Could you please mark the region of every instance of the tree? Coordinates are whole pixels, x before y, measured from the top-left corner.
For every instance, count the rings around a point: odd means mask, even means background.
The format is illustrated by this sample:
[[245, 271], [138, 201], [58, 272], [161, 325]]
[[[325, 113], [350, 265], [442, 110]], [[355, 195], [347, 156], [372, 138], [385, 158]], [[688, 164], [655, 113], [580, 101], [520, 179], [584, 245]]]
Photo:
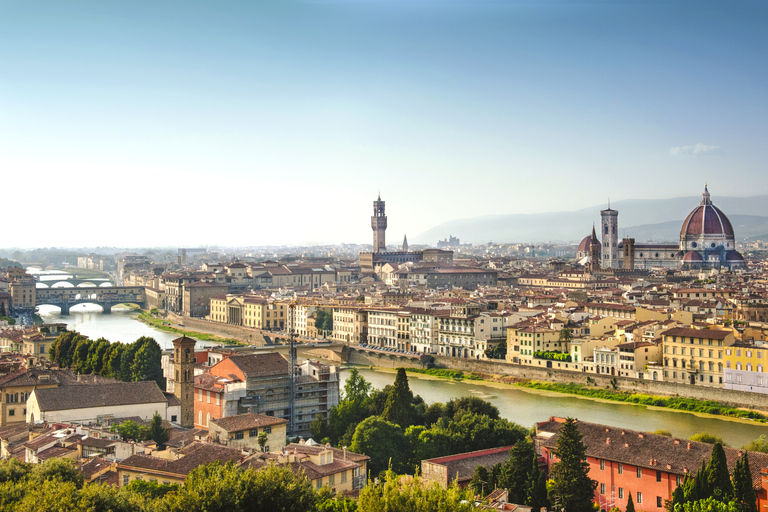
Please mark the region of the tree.
[[437, 482], [425, 482], [419, 477], [409, 478], [399, 477], [390, 471], [379, 482], [369, 484], [361, 490], [358, 505], [359, 512], [377, 512], [381, 511], [402, 512], [419, 512], [423, 511], [438, 512], [464, 512], [476, 510], [471, 489], [462, 489], [454, 482], [449, 485], [447, 489], [442, 488]]
[[163, 450], [165, 447], [164, 443], [166, 443], [169, 439], [169, 434], [165, 427], [162, 424], [162, 419], [158, 412], [155, 412], [149, 426], [148, 436], [157, 444], [159, 450]]
[[505, 462], [499, 484], [500, 487], [507, 489], [509, 493], [508, 498], [511, 503], [520, 504], [527, 504], [528, 496], [529, 473], [531, 472], [531, 460], [535, 455], [532, 444], [528, 439], [524, 439], [517, 442], [512, 448], [509, 453], [509, 459]]
[[126, 420], [120, 424], [113, 424], [110, 428], [110, 432], [117, 432], [124, 441], [130, 440], [137, 441], [142, 441], [147, 439], [148, 429], [130, 420]]
[[143, 337], [135, 342], [138, 347], [134, 354], [133, 360], [130, 366], [130, 381], [135, 382], [153, 380], [157, 382], [161, 389], [165, 389], [165, 380], [163, 376], [161, 363], [162, 355], [162, 350], [157, 342], [153, 338]]
[[405, 462], [408, 456], [405, 452], [406, 442], [404, 434], [400, 426], [375, 416], [367, 418], [360, 423], [355, 430], [350, 447], [351, 452], [363, 453], [371, 457], [368, 467], [374, 477], [391, 465], [391, 469], [399, 473], [405, 472]]
[[741, 459], [737, 460], [733, 474], [733, 487], [734, 493], [733, 497], [740, 512], [757, 512], [756, 502], [757, 498], [753, 485], [752, 477], [748, 459], [748, 455], [745, 451]]
[[407, 376], [404, 368], [398, 368], [397, 373], [392, 389], [387, 398], [384, 409], [382, 413], [382, 419], [396, 424], [404, 429], [415, 423], [416, 416], [413, 404], [413, 394], [409, 387]]
[[372, 389], [372, 384], [366, 381], [364, 377], [360, 376], [359, 372], [357, 368], [351, 368], [349, 376], [345, 382], [343, 399], [362, 404], [369, 396]]
[[489, 484], [489, 475], [487, 469], [481, 465], [477, 465], [475, 469], [473, 476], [470, 482], [470, 486], [476, 496], [484, 497], [487, 494], [486, 489], [490, 490], [491, 488]]
[[712, 497], [727, 504], [733, 496], [734, 490], [731, 481], [724, 450], [722, 444], [718, 442], [714, 445], [712, 453], [707, 469], [707, 485]]
[[635, 512], [634, 502], [633, 501], [632, 492], [629, 492], [629, 495], [625, 512]]
[[258, 434], [257, 441], [260, 447], [262, 452], [266, 451], [265, 450], [266, 443], [268, 442], [268, 435], [266, 432], [262, 432]]
[[531, 474], [537, 476], [534, 478], [532, 477], [530, 481], [531, 485], [526, 504], [532, 508], [533, 512], [536, 512], [543, 508], [549, 509], [549, 501], [547, 495], [547, 483], [546, 474], [542, 471], [538, 469], [538, 463], [537, 459], [534, 459], [535, 469]]
[[566, 327], [565, 327], [560, 331], [558, 339], [561, 342], [570, 343], [573, 339], [574, 338], [572, 330]]
[[759, 452], [764, 453], [768, 453], [768, 440], [767, 442], [765, 434], [761, 434], [757, 440], [753, 441], [742, 447], [745, 450]]
[[450, 400], [445, 406], [444, 416], [450, 419], [459, 417], [468, 412], [479, 415], [485, 415], [493, 419], [500, 419], [500, 414], [498, 408], [488, 402], [477, 397], [463, 397]]
[[568, 418], [560, 428], [555, 450], [555, 454], [559, 460], [552, 467], [550, 474], [552, 481], [548, 493], [548, 498], [555, 508], [564, 510], [566, 512], [593, 512], [592, 503], [597, 482], [588, 477], [589, 467], [586, 455], [586, 449], [582, 441], [582, 435], [578, 430], [576, 422], [573, 418]]
[[0, 317], [5, 317], [7, 314], [5, 304], [5, 302], [0, 302]]
[[724, 446], [726, 446], [721, 437], [711, 434], [705, 432], [701, 432], [691, 436], [689, 439], [693, 441], [702, 442], [710, 444], [714, 444], [719, 443]]

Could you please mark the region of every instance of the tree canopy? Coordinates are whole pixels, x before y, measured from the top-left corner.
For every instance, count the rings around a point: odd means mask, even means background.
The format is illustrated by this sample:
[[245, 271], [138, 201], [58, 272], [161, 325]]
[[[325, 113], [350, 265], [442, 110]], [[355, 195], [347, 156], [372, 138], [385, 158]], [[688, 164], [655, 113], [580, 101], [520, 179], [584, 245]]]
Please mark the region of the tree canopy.
[[548, 491], [548, 498], [555, 508], [564, 510], [566, 512], [593, 512], [592, 503], [597, 482], [588, 477], [589, 467], [586, 455], [586, 449], [582, 439], [582, 435], [578, 430], [576, 422], [573, 418], [568, 418], [560, 428], [559, 435], [556, 445], [555, 454], [559, 460], [552, 467], [550, 473], [551, 484]]

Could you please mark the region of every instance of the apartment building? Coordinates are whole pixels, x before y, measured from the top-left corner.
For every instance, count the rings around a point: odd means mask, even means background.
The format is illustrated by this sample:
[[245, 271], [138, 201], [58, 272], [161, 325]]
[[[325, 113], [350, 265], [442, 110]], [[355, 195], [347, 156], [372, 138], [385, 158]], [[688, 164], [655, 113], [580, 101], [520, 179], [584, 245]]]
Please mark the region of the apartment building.
[[672, 382], [713, 387], [722, 387], [723, 382], [724, 348], [735, 344], [734, 332], [721, 330], [707, 329], [673, 328], [662, 333], [664, 365], [664, 380]]
[[337, 306], [333, 308], [333, 331], [332, 338], [337, 341], [355, 344], [368, 343], [368, 311], [362, 307], [344, 306]]

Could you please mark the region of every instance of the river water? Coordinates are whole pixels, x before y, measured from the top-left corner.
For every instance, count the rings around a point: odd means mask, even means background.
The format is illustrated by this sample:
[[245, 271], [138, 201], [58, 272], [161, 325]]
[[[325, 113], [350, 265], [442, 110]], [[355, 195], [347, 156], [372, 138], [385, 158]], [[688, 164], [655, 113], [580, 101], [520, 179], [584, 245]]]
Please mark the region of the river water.
[[[502, 417], [526, 427], [545, 420], [551, 416], [572, 417], [585, 421], [647, 432], [663, 429], [670, 430], [675, 437], [686, 438], [698, 432], [706, 432], [722, 437], [729, 446], [740, 447], [764, 434], [768, 436], [768, 425], [744, 420], [726, 420], [719, 417], [672, 411], [659, 408], [589, 399], [568, 395], [521, 388], [507, 384], [472, 381], [453, 381], [409, 373], [410, 390], [424, 398], [427, 403], [446, 402], [453, 398], [467, 396], [476, 396], [490, 402], [499, 409]], [[179, 335], [158, 330], [137, 320], [138, 312], [126, 307], [114, 306], [111, 314], [104, 315], [98, 306], [85, 304], [72, 307], [68, 316], [60, 316], [58, 308], [41, 306], [40, 313], [45, 322], [66, 322], [69, 328], [93, 339], [103, 337], [111, 341], [132, 342], [143, 335], [155, 338], [162, 348], [172, 348], [172, 341]], [[395, 371], [360, 368], [360, 374], [379, 389], [394, 382]], [[199, 346], [211, 346], [210, 342], [199, 342]]]

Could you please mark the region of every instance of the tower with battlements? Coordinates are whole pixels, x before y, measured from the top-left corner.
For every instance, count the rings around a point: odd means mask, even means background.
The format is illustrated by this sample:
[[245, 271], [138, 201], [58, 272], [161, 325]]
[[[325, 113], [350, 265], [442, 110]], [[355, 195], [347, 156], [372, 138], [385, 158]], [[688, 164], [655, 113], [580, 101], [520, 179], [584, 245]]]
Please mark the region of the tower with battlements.
[[371, 225], [373, 232], [373, 253], [376, 254], [386, 252], [385, 232], [387, 227], [387, 218], [385, 212], [385, 202], [381, 200], [380, 193], [378, 199], [373, 202], [374, 215], [371, 218]]

